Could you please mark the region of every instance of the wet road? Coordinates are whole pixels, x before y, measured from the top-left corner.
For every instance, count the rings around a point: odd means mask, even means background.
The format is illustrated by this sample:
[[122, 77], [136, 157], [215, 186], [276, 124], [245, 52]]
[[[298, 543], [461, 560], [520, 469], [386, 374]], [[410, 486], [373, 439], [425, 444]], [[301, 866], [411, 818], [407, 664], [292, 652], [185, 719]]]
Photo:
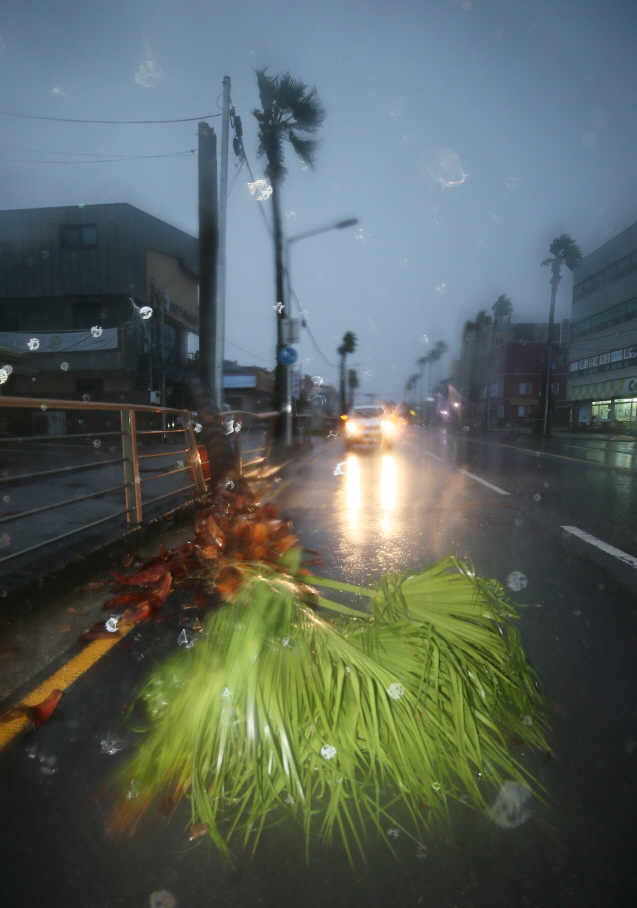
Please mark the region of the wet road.
[[[305, 546], [323, 552], [319, 573], [359, 583], [374, 582], [383, 570], [417, 570], [449, 551], [472, 558], [478, 572], [522, 588], [511, 595], [519, 602], [543, 607], [523, 609], [519, 624], [524, 647], [555, 706], [550, 741], [556, 756], [548, 762], [519, 746], [517, 756], [546, 788], [547, 805], [534, 804], [530, 820], [511, 830], [465, 811], [454, 814], [451, 834], [426, 836], [421, 849], [405, 836], [396, 841], [400, 863], [371, 838], [367, 865], [351, 870], [341, 848], [314, 845], [307, 867], [298, 830], [284, 823], [266, 831], [254, 861], [237, 852], [234, 867], [223, 863], [208, 842], [188, 843], [188, 809], [182, 804], [169, 821], [159, 812], [146, 816], [131, 839], [108, 838], [109, 778], [137, 737], [134, 727], [122, 725], [122, 711], [150, 665], [175, 650], [189, 593], [181, 589], [167, 602], [168, 621], [139, 628], [126, 647], [116, 647], [71, 688], [49, 724], [12, 745], [1, 758], [2, 874], [6, 905], [63, 905], [76, 908], [148, 905], [151, 892], [167, 889], [181, 906], [313, 905], [410, 906], [624, 906], [635, 897], [635, 777], [637, 766], [636, 641], [637, 560], [637, 477], [632, 444], [598, 450], [594, 443], [573, 443], [577, 451], [551, 441], [543, 453], [413, 428], [390, 455], [345, 455], [341, 440], [328, 441], [279, 496]], [[109, 733], [122, 739], [124, 749], [111, 756], [100, 745]]]

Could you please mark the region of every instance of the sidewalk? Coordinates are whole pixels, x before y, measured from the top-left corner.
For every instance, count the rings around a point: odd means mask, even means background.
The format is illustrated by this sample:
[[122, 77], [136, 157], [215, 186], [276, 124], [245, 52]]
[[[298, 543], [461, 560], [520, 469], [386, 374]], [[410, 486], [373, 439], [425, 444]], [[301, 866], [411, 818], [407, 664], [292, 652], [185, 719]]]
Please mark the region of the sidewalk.
[[[102, 605], [110, 592], [111, 570], [125, 574], [158, 554], [160, 545], [173, 550], [194, 537], [194, 516], [199, 506], [199, 500], [191, 500], [144, 528], [125, 533], [116, 541], [98, 547], [89, 556], [69, 561], [64, 570], [42, 575], [37, 583], [33, 583], [0, 600], [0, 702], [6, 706], [34, 687], [43, 676], [48, 677], [79, 650], [78, 638], [81, 632], [103, 618]], [[264, 478], [257, 484], [258, 492], [270, 501], [275, 501], [283, 489], [298, 477], [303, 468], [312, 461], [323, 442], [318, 438], [312, 444], [286, 450], [289, 458], [266, 468]]]

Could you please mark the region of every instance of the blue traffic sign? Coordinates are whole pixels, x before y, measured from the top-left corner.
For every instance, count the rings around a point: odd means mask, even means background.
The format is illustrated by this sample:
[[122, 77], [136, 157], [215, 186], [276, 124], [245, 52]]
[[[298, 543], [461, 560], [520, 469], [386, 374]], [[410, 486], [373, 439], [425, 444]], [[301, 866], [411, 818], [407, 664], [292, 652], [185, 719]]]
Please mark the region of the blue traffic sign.
[[287, 346], [281, 349], [279, 353], [279, 362], [283, 365], [290, 366], [296, 363], [298, 359], [298, 354], [295, 348]]

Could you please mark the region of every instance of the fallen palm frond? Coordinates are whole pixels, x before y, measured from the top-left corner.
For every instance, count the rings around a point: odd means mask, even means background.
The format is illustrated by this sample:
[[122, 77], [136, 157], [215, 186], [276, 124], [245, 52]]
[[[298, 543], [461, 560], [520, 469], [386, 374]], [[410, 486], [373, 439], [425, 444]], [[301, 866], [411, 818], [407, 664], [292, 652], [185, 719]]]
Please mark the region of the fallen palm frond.
[[[414, 836], [431, 821], [447, 817], [451, 799], [460, 799], [484, 811], [490, 786], [508, 778], [534, 785], [508, 750], [507, 737], [513, 734], [546, 751], [543, 731], [546, 703], [510, 622], [516, 616], [499, 584], [476, 577], [469, 565], [448, 557], [416, 576], [386, 575], [373, 591], [312, 577], [312, 584], [365, 594], [370, 606], [367, 616], [320, 597], [298, 579], [298, 556], [288, 553], [286, 573], [263, 564], [245, 563], [238, 568], [242, 580], [230, 603], [210, 615], [194, 648], [181, 652], [152, 674], [141, 693], [151, 720], [150, 732], [121, 776], [128, 792], [119, 820], [138, 816], [162, 788], [191, 799], [193, 826], [204, 827], [222, 852], [228, 853], [228, 842], [235, 833], [255, 848], [264, 827], [288, 812], [304, 826], [307, 849], [313, 832], [327, 840], [337, 828], [351, 861], [353, 845], [363, 857], [367, 829], [375, 827], [392, 847], [384, 831], [396, 810], [402, 811]], [[316, 604], [342, 614], [328, 619], [316, 614]]]

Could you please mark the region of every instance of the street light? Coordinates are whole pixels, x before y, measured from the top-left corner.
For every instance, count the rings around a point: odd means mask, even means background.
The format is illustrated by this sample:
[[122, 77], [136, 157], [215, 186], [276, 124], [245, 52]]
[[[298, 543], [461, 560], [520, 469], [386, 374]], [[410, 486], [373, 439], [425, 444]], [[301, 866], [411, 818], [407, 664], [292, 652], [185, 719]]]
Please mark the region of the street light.
[[[285, 246], [287, 304], [290, 305], [292, 296], [291, 283], [291, 266], [290, 251], [292, 243], [336, 229], [345, 229], [354, 226], [359, 223], [358, 218], [348, 218], [329, 225], [302, 232], [286, 239]], [[286, 387], [285, 420], [285, 446], [292, 446], [292, 410], [291, 377], [290, 366], [286, 365]], [[283, 309], [283, 319], [289, 318], [286, 305]]]

